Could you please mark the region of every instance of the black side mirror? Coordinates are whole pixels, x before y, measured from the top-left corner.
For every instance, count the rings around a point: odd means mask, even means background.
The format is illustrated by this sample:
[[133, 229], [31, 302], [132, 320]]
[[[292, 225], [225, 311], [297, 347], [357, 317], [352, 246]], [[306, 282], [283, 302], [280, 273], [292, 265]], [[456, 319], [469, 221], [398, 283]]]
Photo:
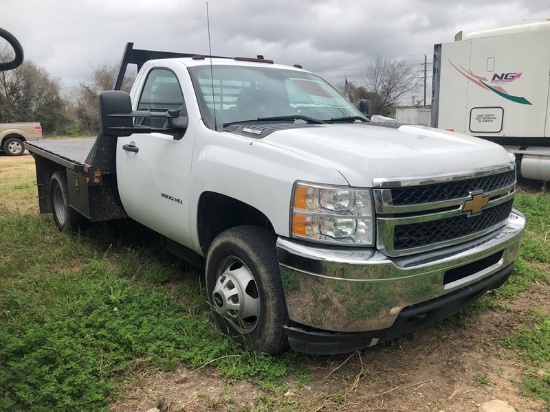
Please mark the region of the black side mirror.
[[[116, 90], [102, 92], [99, 97], [100, 127], [101, 133], [106, 136], [129, 136], [135, 133], [147, 133], [156, 132], [168, 134], [174, 136], [174, 140], [180, 140], [183, 136], [188, 126], [188, 117], [179, 117], [179, 110], [169, 110], [165, 112], [137, 111], [132, 111], [131, 99], [128, 93]], [[161, 118], [166, 119], [168, 128], [154, 128], [133, 123], [135, 117], [150, 118]]]
[[15, 55], [14, 59], [10, 62], [0, 63], [0, 72], [14, 69], [21, 65], [23, 61], [24, 57], [23, 49], [21, 45], [17, 39], [12, 34], [5, 30], [0, 28], [0, 37], [6, 40], [12, 47], [14, 51]]
[[359, 111], [364, 114], [367, 118], [371, 118], [373, 114], [371, 101], [367, 99], [361, 99], [359, 103]]
[[108, 136], [128, 136], [134, 133], [133, 128], [133, 122], [131, 100], [129, 94], [125, 92], [112, 90], [100, 93], [99, 98], [99, 106], [100, 128], [102, 134]]

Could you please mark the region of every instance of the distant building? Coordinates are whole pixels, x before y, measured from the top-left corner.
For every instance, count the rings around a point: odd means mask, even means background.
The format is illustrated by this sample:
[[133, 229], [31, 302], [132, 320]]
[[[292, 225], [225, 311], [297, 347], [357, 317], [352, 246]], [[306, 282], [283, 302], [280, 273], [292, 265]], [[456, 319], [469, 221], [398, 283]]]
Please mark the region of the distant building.
[[397, 122], [402, 123], [419, 125], [430, 126], [431, 124], [431, 107], [397, 107], [396, 110], [396, 118]]

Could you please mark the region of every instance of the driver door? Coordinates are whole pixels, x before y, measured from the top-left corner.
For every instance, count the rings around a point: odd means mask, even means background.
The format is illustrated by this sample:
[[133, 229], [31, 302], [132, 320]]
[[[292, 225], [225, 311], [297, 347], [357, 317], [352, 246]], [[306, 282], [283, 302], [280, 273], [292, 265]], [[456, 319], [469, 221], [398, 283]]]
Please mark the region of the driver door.
[[[144, 134], [136, 134], [126, 137], [120, 137], [117, 146], [117, 174], [119, 191], [123, 206], [130, 217], [161, 234], [182, 244], [190, 245], [188, 209], [188, 201], [193, 142], [192, 137], [195, 131], [188, 127], [182, 140], [175, 140], [172, 135], [155, 132]], [[153, 112], [165, 112], [170, 109], [180, 110], [180, 116], [187, 116], [182, 88], [174, 71], [167, 68], [152, 68], [148, 73], [136, 110], [147, 110]], [[135, 123], [156, 128], [166, 128], [166, 118], [158, 117], [156, 118], [136, 118]]]

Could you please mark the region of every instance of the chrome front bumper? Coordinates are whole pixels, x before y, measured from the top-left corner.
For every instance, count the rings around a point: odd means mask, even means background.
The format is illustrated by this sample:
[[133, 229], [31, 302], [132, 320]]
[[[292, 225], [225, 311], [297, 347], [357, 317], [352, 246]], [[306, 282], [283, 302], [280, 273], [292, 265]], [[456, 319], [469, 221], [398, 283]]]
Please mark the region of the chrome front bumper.
[[525, 223], [524, 215], [514, 210], [505, 226], [476, 240], [445, 248], [404, 257], [390, 258], [373, 249], [364, 249], [315, 247], [283, 238], [277, 240], [277, 249], [284, 292], [290, 320], [295, 324], [330, 332], [366, 332], [390, 328], [402, 310], [410, 306], [433, 300], [475, 284], [513, 264], [517, 256]]

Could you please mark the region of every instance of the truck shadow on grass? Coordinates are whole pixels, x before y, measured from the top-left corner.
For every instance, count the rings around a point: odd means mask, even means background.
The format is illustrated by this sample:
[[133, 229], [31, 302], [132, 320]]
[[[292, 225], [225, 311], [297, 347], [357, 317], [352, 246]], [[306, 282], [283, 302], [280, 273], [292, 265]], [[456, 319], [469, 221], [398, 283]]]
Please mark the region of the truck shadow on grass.
[[[117, 263], [122, 270], [122, 276], [131, 278], [136, 281], [142, 286], [153, 286], [168, 285], [172, 288], [177, 286], [178, 282], [193, 282], [193, 288], [203, 288], [203, 268], [195, 266], [165, 250], [162, 245], [160, 236], [156, 232], [128, 218], [90, 224], [80, 230], [77, 236], [87, 239], [94, 248], [98, 254], [103, 254]], [[200, 289], [206, 305], [206, 289]]]

